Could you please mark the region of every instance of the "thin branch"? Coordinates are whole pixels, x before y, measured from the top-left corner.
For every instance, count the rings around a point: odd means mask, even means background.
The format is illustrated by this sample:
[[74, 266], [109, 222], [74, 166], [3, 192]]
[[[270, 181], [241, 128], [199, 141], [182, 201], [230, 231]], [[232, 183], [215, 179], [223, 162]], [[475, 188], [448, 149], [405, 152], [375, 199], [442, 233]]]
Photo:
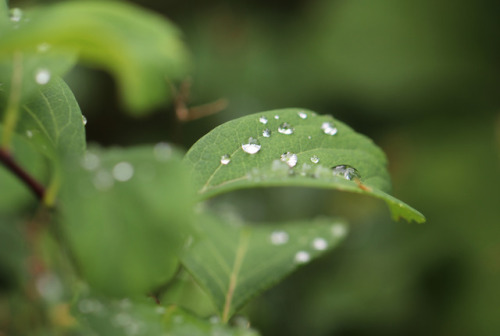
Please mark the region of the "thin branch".
[[37, 181], [16, 162], [12, 156], [6, 149], [0, 148], [0, 162], [10, 171], [15, 175], [35, 194], [38, 199], [43, 200], [45, 193], [45, 187]]

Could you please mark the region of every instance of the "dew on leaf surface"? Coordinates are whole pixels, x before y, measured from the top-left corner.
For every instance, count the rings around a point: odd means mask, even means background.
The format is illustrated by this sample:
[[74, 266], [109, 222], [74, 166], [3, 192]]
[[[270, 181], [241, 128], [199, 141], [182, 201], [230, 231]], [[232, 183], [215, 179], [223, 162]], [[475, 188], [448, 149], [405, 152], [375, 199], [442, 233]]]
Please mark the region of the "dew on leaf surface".
[[287, 153], [283, 153], [280, 158], [281, 161], [284, 162], [291, 168], [295, 167], [297, 163], [298, 159], [297, 155], [293, 153], [289, 152], [285, 152]]
[[129, 180], [133, 177], [134, 173], [134, 167], [128, 162], [123, 161], [118, 163], [113, 167], [112, 174], [114, 178], [118, 181], [123, 182], [125, 182]]
[[44, 68], [37, 70], [35, 76], [35, 80], [37, 84], [43, 85], [47, 84], [50, 80], [51, 79], [51, 75], [50, 71]]
[[22, 19], [23, 13], [23, 11], [19, 8], [12, 8], [10, 11], [10, 20], [13, 22], [18, 22]]
[[247, 142], [241, 145], [242, 150], [249, 154], [255, 154], [259, 152], [261, 148], [260, 142], [256, 139], [252, 137], [250, 137], [247, 141]]
[[230, 155], [229, 154], [225, 154], [221, 156], [220, 163], [224, 165], [226, 165], [230, 163], [231, 161]]
[[300, 251], [296, 253], [294, 259], [296, 263], [300, 264], [305, 263], [311, 260], [309, 259], [311, 258], [309, 253], [305, 251]]
[[83, 115], [82, 116], [82, 124], [85, 126], [87, 123], [88, 122], [86, 117]]
[[306, 112], [302, 111], [300, 111], [299, 110], [298, 115], [301, 119], [307, 119], [308, 116]]
[[327, 249], [328, 245], [328, 242], [323, 238], [318, 237], [313, 240], [312, 245], [314, 249], [322, 251], [323, 250]]
[[348, 165], [337, 165], [339, 166], [332, 167], [333, 175], [341, 177], [347, 180], [351, 180], [356, 179], [354, 178], [360, 179], [361, 177], [360, 173], [354, 168]]
[[262, 116], [259, 118], [259, 122], [265, 125], [266, 124], [268, 123], [268, 119], [264, 116]]
[[287, 232], [283, 231], [273, 231], [270, 236], [271, 243], [274, 245], [282, 245], [287, 243], [289, 239], [289, 236]]
[[316, 164], [319, 163], [320, 159], [317, 157], [319, 156], [313, 155], [310, 159], [312, 163]]
[[325, 134], [334, 136], [333, 135], [337, 134], [338, 131], [336, 127], [330, 122], [324, 122], [323, 124], [322, 122], [321, 128]]
[[271, 130], [269, 129], [265, 129], [264, 131], [263, 129], [262, 136], [267, 138], [271, 136]]
[[290, 124], [285, 122], [286, 123], [282, 123], [278, 128], [278, 132], [285, 135], [290, 135], [294, 133], [294, 129]]
[[274, 119], [278, 120], [280, 118], [279, 115], [275, 115], [274, 118]]

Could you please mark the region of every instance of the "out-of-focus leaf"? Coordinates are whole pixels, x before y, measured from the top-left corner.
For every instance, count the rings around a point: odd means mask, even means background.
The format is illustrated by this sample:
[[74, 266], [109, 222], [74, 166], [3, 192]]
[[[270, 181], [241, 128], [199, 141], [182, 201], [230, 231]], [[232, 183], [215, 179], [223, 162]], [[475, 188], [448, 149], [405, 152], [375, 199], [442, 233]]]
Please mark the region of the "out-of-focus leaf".
[[12, 218], [8, 218], [0, 217], [0, 292], [11, 289], [19, 280], [22, 273], [24, 264], [23, 259], [26, 255], [27, 252], [24, 240], [21, 232]]
[[19, 50], [29, 49], [39, 45], [44, 45], [58, 49], [78, 53], [84, 62], [109, 70], [117, 80], [124, 100], [131, 111], [138, 113], [156, 106], [167, 101], [170, 94], [170, 82], [184, 76], [187, 66], [187, 53], [176, 28], [163, 17], [126, 3], [102, 1], [86, 1], [84, 2], [65, 2], [49, 6], [41, 7], [25, 13], [29, 20], [15, 29], [0, 32], [0, 59], [8, 56]]
[[426, 218], [416, 210], [386, 193], [390, 187], [390, 180], [386, 167], [386, 158], [382, 151], [369, 139], [329, 116], [319, 116], [310, 111], [297, 109], [284, 109], [255, 114], [240, 118], [221, 125], [199, 140], [186, 155], [186, 161], [190, 164], [192, 174], [199, 191], [200, 198], [206, 198], [236, 189], [275, 186], [295, 186], [329, 188], [359, 193], [379, 198], [385, 201], [395, 219], [402, 217], [409, 221], [423, 222]]
[[213, 322], [200, 319], [175, 306], [172, 306], [167, 308], [165, 315], [165, 319], [167, 327], [167, 332], [166, 336], [247, 336], [260, 336], [257, 331], [248, 328], [248, 324], [243, 326], [238, 326], [231, 328], [225, 325], [223, 325], [215, 321]]
[[244, 225], [227, 222], [208, 215], [200, 218], [196, 229], [200, 231], [200, 240], [191, 247], [182, 258], [183, 264], [194, 277], [207, 291], [212, 298], [223, 322], [227, 322], [233, 314], [253, 297], [278, 282], [288, 274], [301, 265], [310, 261], [336, 246], [346, 232], [345, 225], [339, 222], [327, 219], [314, 221], [306, 221], [276, 225]]
[[83, 275], [94, 288], [110, 295], [125, 295], [144, 294], [168, 280], [176, 271], [178, 263], [177, 255], [190, 231], [190, 223], [194, 194], [184, 165], [180, 159], [181, 155], [166, 144], [159, 144], [155, 148], [147, 146], [127, 149], [95, 150], [87, 153], [81, 162], [66, 166], [65, 186], [59, 204], [63, 214], [61, 224], [76, 258], [77, 263]]

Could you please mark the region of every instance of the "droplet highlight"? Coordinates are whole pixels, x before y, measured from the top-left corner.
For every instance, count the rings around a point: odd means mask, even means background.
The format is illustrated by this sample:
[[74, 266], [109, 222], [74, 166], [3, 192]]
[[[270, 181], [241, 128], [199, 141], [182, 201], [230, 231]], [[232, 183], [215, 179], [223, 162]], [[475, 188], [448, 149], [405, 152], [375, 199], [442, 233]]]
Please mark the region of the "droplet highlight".
[[114, 178], [118, 181], [123, 182], [125, 182], [129, 180], [133, 177], [134, 173], [134, 167], [128, 162], [123, 161], [118, 163], [113, 167], [112, 174]]
[[259, 118], [259, 122], [265, 125], [266, 124], [268, 123], [268, 119], [264, 116], [262, 116]]
[[309, 253], [305, 251], [301, 251], [297, 252], [294, 258], [295, 262], [299, 264], [307, 263], [310, 259], [311, 258]]
[[275, 115], [274, 118], [274, 119], [278, 120], [280, 118], [279, 115]]
[[328, 242], [323, 238], [315, 238], [312, 243], [313, 248], [316, 250], [322, 251], [327, 249], [328, 245]]
[[299, 110], [298, 115], [301, 119], [307, 119], [308, 116], [306, 112], [302, 111], [300, 111]]
[[333, 174], [334, 176], [338, 176], [343, 178], [347, 180], [360, 179], [361, 177], [360, 173], [354, 168], [348, 165], [339, 165], [332, 168]]
[[231, 159], [229, 154], [224, 154], [226, 155], [222, 155], [220, 161], [221, 164], [226, 165], [230, 163], [231, 161]]
[[281, 245], [286, 244], [289, 240], [289, 234], [284, 231], [275, 231], [271, 233], [270, 238], [272, 244], [275, 245]]
[[312, 157], [311, 155], [310, 161], [315, 164], [319, 163], [320, 160], [318, 156], [314, 155]]
[[35, 75], [35, 80], [37, 84], [43, 85], [47, 84], [50, 80], [51, 78], [51, 74], [49, 70], [45, 69], [38, 69]]
[[269, 129], [265, 129], [264, 131], [263, 129], [262, 136], [268, 138], [271, 136], [271, 130]]
[[290, 124], [285, 122], [286, 123], [282, 123], [278, 128], [278, 132], [285, 135], [290, 135], [294, 133], [294, 129]]
[[338, 131], [336, 127], [330, 122], [323, 122], [321, 128], [325, 134], [333, 136], [333, 135], [337, 134]]
[[256, 139], [252, 137], [250, 137], [247, 142], [241, 145], [241, 147], [243, 150], [245, 152], [249, 154], [255, 154], [259, 152], [261, 148], [260, 142]]
[[285, 152], [287, 153], [283, 153], [280, 158], [281, 161], [284, 162], [291, 168], [295, 167], [298, 161], [298, 159], [297, 155], [290, 152]]
[[87, 123], [87, 119], [83, 114], [82, 116], [82, 124], [85, 126]]

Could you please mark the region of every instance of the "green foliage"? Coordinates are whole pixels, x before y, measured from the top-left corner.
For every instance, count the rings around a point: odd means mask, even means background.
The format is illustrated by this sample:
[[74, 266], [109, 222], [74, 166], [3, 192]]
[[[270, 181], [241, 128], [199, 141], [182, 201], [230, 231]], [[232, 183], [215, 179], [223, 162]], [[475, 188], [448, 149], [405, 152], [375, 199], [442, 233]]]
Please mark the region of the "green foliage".
[[[59, 3], [24, 11], [12, 9], [8, 20], [6, 3], [0, 1], [0, 104], [1, 111], [0, 174], [0, 293], [0, 308], [5, 306], [13, 321], [0, 315], [0, 334], [35, 334], [172, 335], [200, 336], [204, 335], [257, 336], [257, 332], [249, 328], [249, 322], [235, 315], [254, 297], [276, 284], [292, 272], [332, 250], [346, 236], [346, 220], [324, 218], [255, 222], [246, 222], [231, 213], [217, 213], [207, 199], [236, 190], [263, 187], [294, 187], [341, 190], [385, 200], [394, 219], [424, 222], [422, 214], [388, 194], [391, 185], [384, 153], [369, 139], [329, 116], [321, 116], [309, 110], [288, 109], [263, 112], [227, 122], [200, 139], [186, 154], [168, 143], [122, 148], [86, 148], [85, 120], [72, 92], [61, 77], [78, 61], [107, 70], [116, 79], [127, 109], [138, 116], [169, 101], [172, 82], [184, 77], [188, 69], [187, 53], [176, 29], [165, 19], [125, 3], [88, 1]], [[212, 300], [217, 317], [197, 316], [171, 294], [187, 273]], [[161, 298], [168, 298], [169, 306], [162, 306]], [[29, 267], [23, 265], [26, 258], [30, 260]]]

